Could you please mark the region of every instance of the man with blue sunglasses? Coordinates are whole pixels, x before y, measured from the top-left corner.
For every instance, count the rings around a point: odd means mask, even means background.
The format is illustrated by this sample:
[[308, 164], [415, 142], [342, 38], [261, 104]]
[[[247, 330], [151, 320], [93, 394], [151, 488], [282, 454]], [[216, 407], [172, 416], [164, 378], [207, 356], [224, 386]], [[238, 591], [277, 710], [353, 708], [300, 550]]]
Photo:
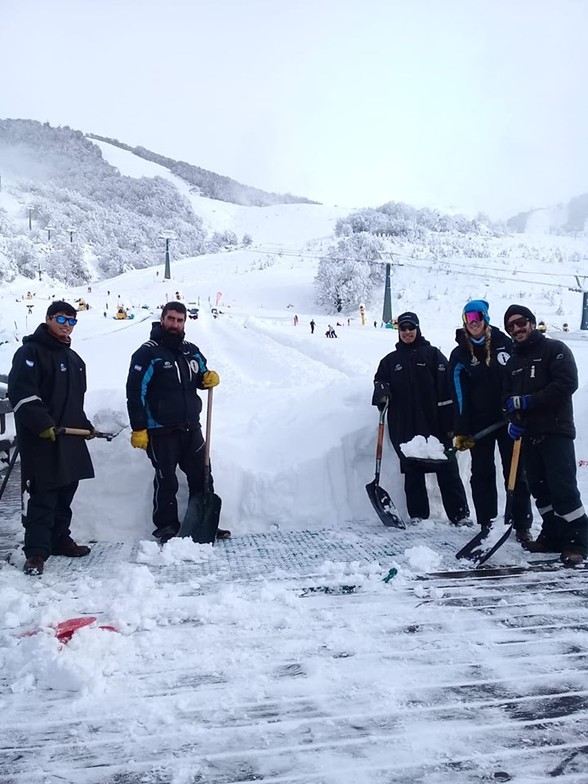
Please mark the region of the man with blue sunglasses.
[[90, 548], [76, 543], [71, 536], [72, 502], [80, 480], [95, 476], [85, 439], [78, 436], [57, 434], [60, 427], [94, 430], [83, 409], [86, 386], [85, 363], [71, 347], [71, 335], [77, 322], [75, 308], [67, 302], [57, 300], [48, 307], [45, 323], [40, 324], [33, 334], [23, 338], [23, 344], [15, 353], [8, 381], [8, 395], [14, 412], [21, 463], [21, 477], [23, 496], [24, 553], [26, 557], [24, 574], [41, 575], [48, 558], [52, 555], [79, 557], [90, 554]]

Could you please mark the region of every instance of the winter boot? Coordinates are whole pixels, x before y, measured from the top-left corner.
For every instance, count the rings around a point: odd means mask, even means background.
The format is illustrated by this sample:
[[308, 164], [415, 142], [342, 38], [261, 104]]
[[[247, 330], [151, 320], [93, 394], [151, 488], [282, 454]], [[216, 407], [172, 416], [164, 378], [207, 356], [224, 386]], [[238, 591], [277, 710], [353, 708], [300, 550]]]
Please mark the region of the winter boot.
[[174, 526], [170, 525], [165, 527], [156, 529], [153, 533], [153, 536], [160, 542], [158, 543], [162, 545], [166, 543], [177, 535], [179, 530], [179, 525]]
[[561, 561], [565, 567], [572, 568], [579, 566], [584, 562], [584, 555], [579, 550], [572, 548], [567, 548], [562, 551], [560, 558]]
[[45, 560], [42, 556], [38, 555], [34, 555], [27, 558], [24, 565], [23, 570], [24, 574], [34, 576], [39, 576], [43, 574]]
[[531, 553], [558, 553], [562, 551], [558, 543], [541, 532], [535, 541], [529, 541], [524, 544], [524, 549]]
[[83, 557], [90, 554], [91, 550], [88, 546], [83, 545], [79, 545], [70, 537], [66, 537], [58, 542], [54, 547], [52, 551], [52, 555], [59, 555], [69, 557]]
[[216, 539], [219, 540], [230, 539], [231, 537], [231, 531], [226, 529], [222, 529], [218, 528], [216, 534]]
[[469, 514], [465, 515], [449, 522], [453, 525], [459, 527], [473, 527], [474, 523]]
[[516, 541], [520, 543], [523, 549], [529, 549], [529, 545], [534, 543], [530, 528], [524, 528], [516, 530]]

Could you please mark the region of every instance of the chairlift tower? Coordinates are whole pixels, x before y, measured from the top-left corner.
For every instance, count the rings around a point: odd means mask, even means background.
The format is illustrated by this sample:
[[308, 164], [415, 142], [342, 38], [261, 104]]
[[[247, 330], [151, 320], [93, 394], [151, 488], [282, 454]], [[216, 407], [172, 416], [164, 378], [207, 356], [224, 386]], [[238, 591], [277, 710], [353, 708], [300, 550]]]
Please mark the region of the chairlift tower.
[[165, 243], [165, 261], [164, 280], [171, 280], [171, 270], [170, 261], [169, 244], [170, 240], [177, 238], [173, 232], [163, 232], [159, 236], [160, 239], [164, 239]]
[[588, 291], [586, 291], [586, 277], [576, 275], [576, 280], [578, 284], [579, 290], [582, 291], [583, 295], [582, 312], [580, 328], [582, 330], [588, 330]]

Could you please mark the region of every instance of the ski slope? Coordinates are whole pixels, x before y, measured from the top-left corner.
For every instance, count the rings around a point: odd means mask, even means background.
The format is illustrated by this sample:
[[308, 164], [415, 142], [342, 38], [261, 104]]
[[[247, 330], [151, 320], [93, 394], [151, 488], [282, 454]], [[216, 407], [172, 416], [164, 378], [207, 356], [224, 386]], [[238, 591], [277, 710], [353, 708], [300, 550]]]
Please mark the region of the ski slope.
[[[92, 309], [80, 313], [73, 340], [88, 367], [87, 412], [97, 428], [108, 430], [127, 425], [124, 389], [131, 354], [146, 338], [162, 304], [176, 296], [200, 306], [200, 319], [187, 322], [187, 337], [197, 343], [222, 380], [214, 395], [212, 458], [216, 490], [223, 499], [222, 526], [233, 530], [233, 540], [210, 547], [175, 539], [161, 551], [151, 539], [151, 465], [144, 454], [130, 447], [128, 428], [110, 443], [96, 439], [89, 443], [97, 478], [82, 482], [75, 499], [73, 533], [80, 542], [92, 541], [92, 555], [83, 559], [50, 558], [41, 580], [23, 576], [18, 477], [12, 476], [0, 512], [0, 586], [1, 742], [0, 784], [226, 784], [256, 780], [274, 784], [372, 784], [511, 781], [526, 784], [549, 781], [584, 784], [588, 769], [586, 572], [532, 573], [480, 581], [427, 578], [428, 573], [456, 568], [454, 555], [473, 531], [452, 528], [445, 519], [435, 484], [430, 487], [432, 519], [402, 531], [384, 529], [370, 506], [364, 487], [373, 478], [377, 412], [370, 405], [373, 375], [381, 357], [393, 349], [397, 333], [373, 327], [382, 303], [369, 304], [365, 326], [357, 313], [332, 315], [314, 305], [315, 254], [269, 256], [254, 249], [172, 262], [172, 280], [163, 280], [163, 268], [137, 271], [70, 291], [46, 281], [19, 280], [0, 288], [0, 328], [9, 341], [0, 346], [0, 372], [7, 372], [18, 338], [33, 331], [53, 297], [86, 298]], [[449, 354], [466, 290], [477, 282], [434, 269], [416, 283], [406, 269], [402, 298], [393, 300], [393, 311], [416, 309], [426, 337]], [[586, 430], [588, 345], [581, 332], [561, 333], [551, 333], [569, 341], [577, 358], [582, 387], [575, 397], [578, 459], [588, 459]], [[404, 514], [403, 491], [395, 456], [385, 443], [381, 482]], [[61, 646], [53, 633], [57, 622], [89, 615], [98, 620]], [[555, 325], [574, 314], [558, 315], [550, 295], [533, 289], [525, 301]], [[525, 566], [530, 557], [512, 540], [488, 564]], [[506, 281], [490, 298], [492, 322], [498, 324], [509, 299]], [[135, 318], [118, 322], [111, 316], [123, 302]], [[584, 498], [588, 493], [588, 467], [578, 468]], [[468, 481], [468, 455], [459, 455], [460, 469]], [[328, 323], [336, 327], [337, 340], [324, 338]], [[186, 486], [182, 481], [178, 502], [186, 504]], [[209, 311], [218, 301], [219, 318]]]

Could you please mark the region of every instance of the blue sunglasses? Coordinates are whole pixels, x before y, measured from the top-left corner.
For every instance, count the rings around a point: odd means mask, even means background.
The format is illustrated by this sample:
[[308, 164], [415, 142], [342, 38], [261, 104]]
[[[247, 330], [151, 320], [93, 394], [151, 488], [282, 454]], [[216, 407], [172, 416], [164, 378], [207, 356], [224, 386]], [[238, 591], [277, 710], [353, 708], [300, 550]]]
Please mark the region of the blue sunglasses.
[[58, 324], [63, 325], [68, 324], [71, 326], [75, 326], [78, 322], [77, 318], [71, 317], [67, 317], [63, 315], [57, 315], [52, 317]]

